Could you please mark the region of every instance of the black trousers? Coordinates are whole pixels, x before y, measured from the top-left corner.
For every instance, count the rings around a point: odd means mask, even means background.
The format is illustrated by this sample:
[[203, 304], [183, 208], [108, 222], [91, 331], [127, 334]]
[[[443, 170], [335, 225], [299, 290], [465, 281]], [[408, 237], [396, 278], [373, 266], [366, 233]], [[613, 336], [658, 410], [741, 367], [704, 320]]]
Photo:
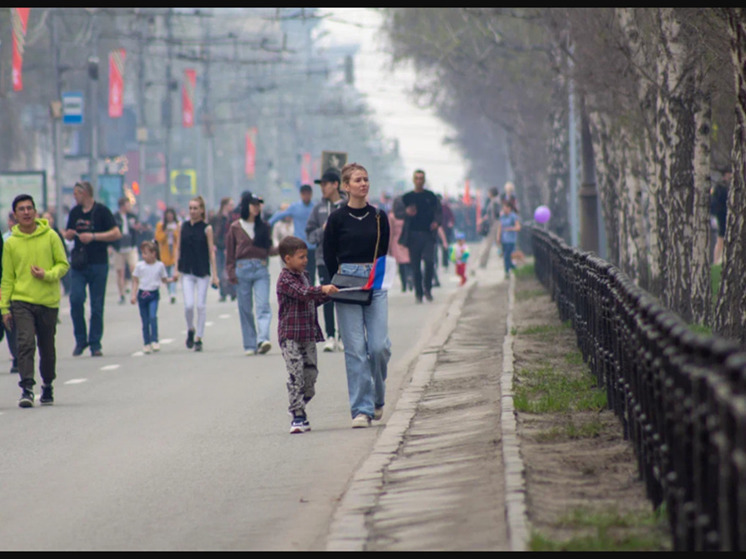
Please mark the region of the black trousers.
[[[410, 264], [412, 268], [415, 293], [417, 299], [421, 299], [425, 295], [430, 295], [433, 282], [435, 251], [435, 239], [433, 233], [428, 231], [409, 231], [408, 246], [410, 257]], [[424, 261], [424, 276], [423, 278], [422, 265]]]
[[311, 285], [316, 285], [316, 267], [317, 269], [316, 260], [316, 248], [309, 248], [307, 252], [308, 252], [308, 261], [306, 269], [310, 277]]
[[30, 390], [35, 385], [34, 374], [34, 358], [37, 345], [39, 350], [39, 361], [40, 375], [45, 385], [51, 385], [56, 377], [56, 358], [55, 339], [58, 313], [58, 309], [20, 301], [11, 301], [11, 309], [17, 344], [17, 359], [20, 376], [19, 387]]
[[[323, 309], [325, 329], [326, 338], [335, 338], [335, 326], [334, 303], [332, 300], [322, 305]], [[331, 277], [328, 270], [324, 264], [320, 264], [316, 267], [318, 268], [319, 284], [324, 285], [331, 283]]]

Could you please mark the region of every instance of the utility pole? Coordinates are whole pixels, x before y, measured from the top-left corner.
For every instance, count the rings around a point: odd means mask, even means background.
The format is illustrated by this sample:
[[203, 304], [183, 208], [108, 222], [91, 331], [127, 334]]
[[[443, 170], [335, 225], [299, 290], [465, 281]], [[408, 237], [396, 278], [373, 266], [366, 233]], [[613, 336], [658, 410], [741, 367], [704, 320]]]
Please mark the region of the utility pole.
[[138, 169], [138, 182], [140, 189], [144, 188], [144, 173], [146, 162], [146, 148], [145, 144], [148, 137], [148, 132], [146, 124], [145, 73], [145, 44], [148, 33], [148, 19], [140, 8], [135, 8], [137, 17], [139, 20], [138, 57], [138, 95], [137, 99], [138, 111], [137, 119], [138, 125], [137, 131], [138, 151], [138, 158], [139, 162]]
[[201, 113], [203, 125], [203, 130], [206, 140], [206, 151], [205, 180], [207, 184], [206, 197], [207, 207], [215, 207], [214, 156], [214, 141], [213, 126], [214, 116], [211, 112], [212, 108], [210, 104], [210, 64], [211, 50], [210, 45], [211, 17], [208, 16], [204, 26], [205, 32], [204, 46], [205, 64], [203, 103]]
[[593, 252], [600, 256], [605, 257], [599, 251], [598, 199], [595, 181], [595, 169], [593, 149], [589, 122], [584, 98], [581, 94], [579, 101], [580, 107], [581, 146], [582, 164], [582, 184], [579, 192], [580, 214], [580, 248], [586, 251]]
[[88, 58], [89, 94], [89, 103], [88, 101], [90, 120], [90, 146], [89, 169], [89, 180], [93, 188], [94, 195], [98, 195], [98, 179], [99, 141], [98, 137], [99, 129], [99, 86], [98, 30], [96, 23], [96, 11], [91, 15], [92, 19], [92, 44], [93, 54]]
[[172, 44], [173, 40], [172, 19], [173, 9], [169, 7], [166, 16], [167, 42], [166, 88], [166, 95], [165, 104], [163, 112], [163, 118], [166, 129], [166, 135], [164, 159], [165, 159], [166, 181], [164, 199], [166, 205], [169, 206], [170, 198], [171, 153], [172, 104], [171, 93], [173, 89], [172, 84], [173, 80], [172, 73]]
[[55, 75], [55, 98], [50, 106], [52, 115], [54, 160], [55, 194], [55, 207], [56, 211], [55, 220], [58, 227], [61, 231], [66, 225], [62, 222], [64, 216], [62, 200], [63, 179], [62, 174], [63, 159], [62, 154], [62, 109], [61, 105], [62, 89], [57, 20], [59, 15], [60, 8], [52, 8], [50, 13], [52, 58]]
[[577, 164], [577, 152], [575, 111], [574, 79], [572, 76], [573, 63], [571, 58], [568, 58], [569, 62], [568, 96], [569, 112], [568, 124], [569, 134], [569, 185], [570, 189], [569, 206], [570, 238], [570, 244], [574, 247], [578, 246], [579, 229], [578, 218], [578, 187]]

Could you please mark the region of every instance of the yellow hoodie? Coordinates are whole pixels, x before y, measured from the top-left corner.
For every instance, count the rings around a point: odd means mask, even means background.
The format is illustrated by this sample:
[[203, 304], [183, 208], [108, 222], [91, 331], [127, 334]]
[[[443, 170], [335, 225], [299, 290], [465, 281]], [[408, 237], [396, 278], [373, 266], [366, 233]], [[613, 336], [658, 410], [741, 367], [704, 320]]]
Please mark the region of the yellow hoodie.
[[[11, 301], [21, 301], [55, 308], [59, 307], [61, 295], [59, 281], [68, 271], [69, 265], [63, 244], [58, 234], [50, 228], [46, 219], [36, 218], [37, 227], [32, 234], [22, 233], [16, 224], [12, 229], [12, 233], [4, 243], [2, 255], [2, 279], [0, 283], [0, 312], [6, 315], [9, 311]], [[32, 264], [45, 270], [44, 279], [36, 279], [31, 272]]]

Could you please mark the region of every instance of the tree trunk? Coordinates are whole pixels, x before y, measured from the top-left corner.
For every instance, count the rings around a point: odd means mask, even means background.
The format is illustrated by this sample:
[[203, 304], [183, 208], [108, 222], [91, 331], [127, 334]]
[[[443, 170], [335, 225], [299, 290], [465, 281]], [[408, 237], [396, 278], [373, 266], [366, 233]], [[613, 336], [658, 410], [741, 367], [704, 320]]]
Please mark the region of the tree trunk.
[[730, 8], [725, 10], [731, 42], [731, 53], [735, 69], [736, 103], [736, 121], [732, 156], [733, 162], [733, 180], [728, 193], [728, 204], [721, 283], [715, 313], [715, 331], [722, 336], [735, 340], [746, 348], [746, 222], [743, 218], [742, 211], [746, 206], [746, 186], [743, 181], [746, 176], [746, 76], [746, 11], [742, 8]]

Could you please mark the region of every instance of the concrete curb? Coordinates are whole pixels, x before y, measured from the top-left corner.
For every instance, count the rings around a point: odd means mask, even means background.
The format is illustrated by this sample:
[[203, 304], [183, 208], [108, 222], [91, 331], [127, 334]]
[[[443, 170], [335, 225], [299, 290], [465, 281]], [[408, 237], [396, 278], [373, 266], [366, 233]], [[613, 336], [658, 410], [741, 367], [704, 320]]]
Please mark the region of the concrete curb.
[[526, 503], [525, 470], [521, 456], [514, 405], [513, 380], [514, 365], [512, 323], [515, 298], [515, 275], [510, 275], [509, 282], [507, 326], [503, 349], [503, 365], [501, 379], [501, 413], [502, 447], [505, 481], [505, 509], [508, 535], [511, 551], [526, 551], [529, 535]]
[[383, 478], [385, 470], [394, 458], [412, 421], [424, 391], [431, 379], [435, 368], [438, 352], [455, 328], [465, 300], [469, 293], [478, 286], [478, 281], [474, 281], [468, 290], [458, 290], [453, 296], [446, 309], [445, 315], [438, 321], [439, 325], [416, 359], [410, 384], [404, 389], [397, 401], [395, 409], [387, 420], [385, 428], [376, 441], [371, 453], [354, 475], [333, 516], [326, 546], [326, 551], [364, 551], [368, 536], [368, 528], [366, 524], [366, 516], [375, 506], [384, 482]]

